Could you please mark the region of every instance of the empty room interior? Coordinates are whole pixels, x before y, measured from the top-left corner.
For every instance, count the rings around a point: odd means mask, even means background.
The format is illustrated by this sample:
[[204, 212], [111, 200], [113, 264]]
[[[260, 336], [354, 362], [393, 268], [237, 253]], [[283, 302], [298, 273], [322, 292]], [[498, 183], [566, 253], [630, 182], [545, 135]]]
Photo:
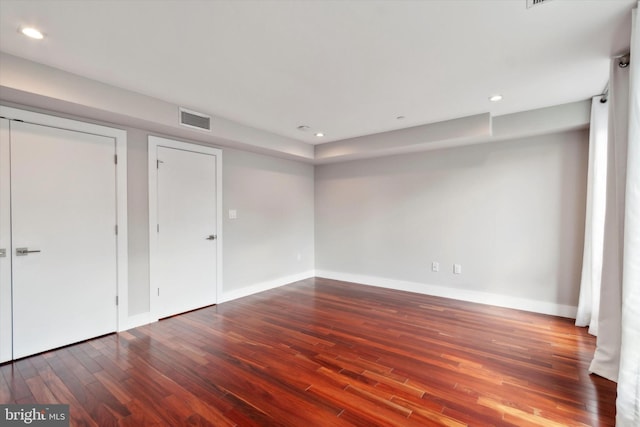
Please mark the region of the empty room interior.
[[34, 1], [0, 0], [0, 425], [145, 426], [640, 426], [640, 41], [636, 0], [346, 0], [342, 1], [66, 0]]

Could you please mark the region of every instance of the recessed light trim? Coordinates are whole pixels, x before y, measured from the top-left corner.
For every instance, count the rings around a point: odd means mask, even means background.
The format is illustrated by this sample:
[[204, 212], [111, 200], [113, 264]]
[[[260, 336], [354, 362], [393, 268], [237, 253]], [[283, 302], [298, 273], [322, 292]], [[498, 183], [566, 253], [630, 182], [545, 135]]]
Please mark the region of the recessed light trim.
[[396, 117], [397, 120], [401, 120], [405, 119], [405, 116], [401, 115], [400, 115]]
[[44, 36], [42, 32], [37, 29], [33, 27], [19, 27], [19, 32], [28, 37], [33, 39], [40, 40], [44, 38]]
[[491, 96], [490, 95], [489, 100], [492, 102], [497, 102], [502, 100], [503, 98], [503, 96], [499, 94], [496, 94]]
[[310, 130], [310, 127], [306, 125], [301, 125], [297, 127], [297, 130], [305, 132], [306, 131]]
[[314, 134], [316, 135], [314, 136], [319, 137], [324, 137], [324, 133], [320, 132], [318, 132]]

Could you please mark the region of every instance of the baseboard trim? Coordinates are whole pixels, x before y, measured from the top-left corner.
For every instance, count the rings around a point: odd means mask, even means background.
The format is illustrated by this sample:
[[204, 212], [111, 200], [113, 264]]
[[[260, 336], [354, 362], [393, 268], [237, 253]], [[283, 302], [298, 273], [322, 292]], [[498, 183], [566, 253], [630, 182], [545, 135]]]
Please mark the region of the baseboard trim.
[[289, 284], [298, 281], [315, 277], [315, 273], [312, 269], [308, 271], [275, 279], [254, 284], [240, 289], [223, 292], [221, 297], [218, 302], [221, 303], [228, 302], [240, 298], [252, 295]]
[[118, 332], [126, 331], [127, 330], [146, 325], [158, 320], [156, 319], [152, 319], [149, 312], [145, 312], [139, 314], [127, 317], [127, 323], [118, 328]]
[[[228, 302], [229, 301], [286, 285], [298, 281], [315, 277], [315, 273], [312, 269], [305, 272], [287, 276], [272, 280], [258, 283], [247, 287], [223, 293], [218, 303]], [[127, 317], [126, 323], [119, 326], [117, 332], [120, 332], [149, 324], [159, 320], [152, 317], [150, 312], [146, 312]]]
[[[578, 307], [490, 293], [454, 288], [436, 285], [348, 273], [323, 270], [310, 270], [304, 272], [254, 284], [240, 289], [224, 292], [219, 299], [218, 303], [228, 302], [237, 299], [280, 287], [291, 283], [310, 278], [318, 277], [398, 290], [459, 300], [521, 310], [575, 319]], [[150, 313], [141, 313], [127, 318], [127, 322], [118, 328], [118, 332], [124, 331], [158, 321], [152, 318]]]
[[355, 274], [321, 270], [315, 271], [317, 277], [356, 283], [435, 296], [477, 303], [521, 310], [575, 319], [577, 312], [577, 307], [573, 306], [490, 293], [435, 285]]

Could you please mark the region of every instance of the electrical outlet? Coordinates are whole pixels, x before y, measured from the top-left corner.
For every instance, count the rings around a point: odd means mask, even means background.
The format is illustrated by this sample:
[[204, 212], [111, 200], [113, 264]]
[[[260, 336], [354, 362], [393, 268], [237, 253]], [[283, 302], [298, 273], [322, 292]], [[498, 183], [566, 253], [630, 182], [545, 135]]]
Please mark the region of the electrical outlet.
[[453, 270], [454, 274], [461, 274], [462, 269], [461, 268], [461, 264], [454, 264], [453, 266]]
[[439, 272], [439, 262], [433, 260], [431, 268], [432, 272]]

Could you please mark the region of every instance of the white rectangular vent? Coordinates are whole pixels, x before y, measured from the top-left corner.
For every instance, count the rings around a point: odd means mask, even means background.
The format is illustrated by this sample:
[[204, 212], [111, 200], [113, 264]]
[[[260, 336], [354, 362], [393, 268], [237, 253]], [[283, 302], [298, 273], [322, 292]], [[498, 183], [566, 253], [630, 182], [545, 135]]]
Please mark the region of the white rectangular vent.
[[211, 131], [211, 117], [207, 115], [193, 111], [182, 108], [180, 108], [180, 124], [187, 127], [198, 129], [202, 130]]
[[527, 8], [531, 8], [535, 6], [537, 6], [543, 3], [546, 3], [552, 0], [526, 0], [526, 6]]

